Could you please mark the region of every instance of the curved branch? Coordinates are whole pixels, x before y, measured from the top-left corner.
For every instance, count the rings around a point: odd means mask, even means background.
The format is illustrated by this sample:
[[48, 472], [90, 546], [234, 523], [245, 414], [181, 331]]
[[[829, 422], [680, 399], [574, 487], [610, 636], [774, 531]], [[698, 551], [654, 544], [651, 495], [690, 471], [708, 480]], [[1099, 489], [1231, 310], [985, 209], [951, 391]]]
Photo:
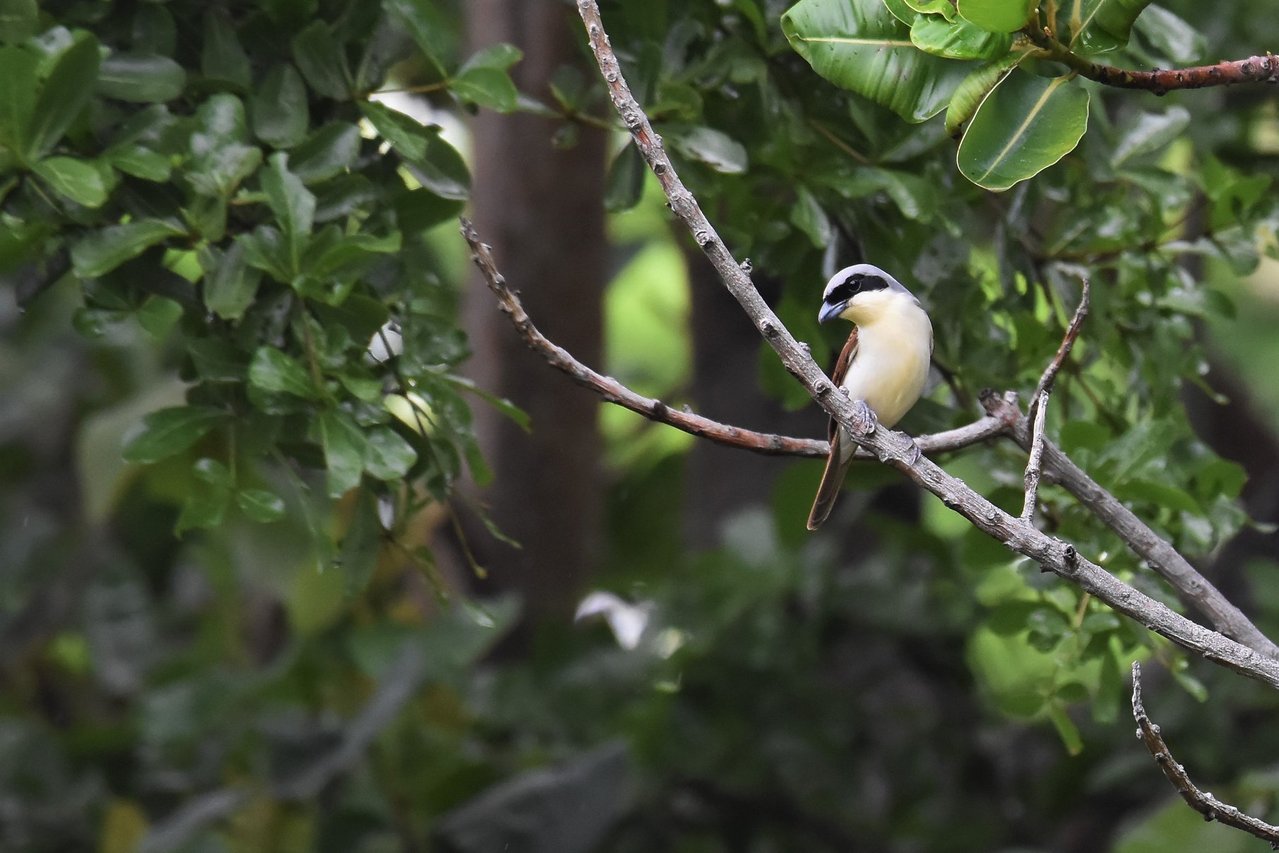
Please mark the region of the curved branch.
[[1279, 662], [1195, 623], [1125, 583], [1078, 553], [1074, 546], [1051, 537], [1007, 513], [923, 456], [914, 441], [902, 433], [880, 428], [864, 402], [851, 400], [841, 394], [771, 310], [707, 219], [696, 200], [680, 180], [646, 116], [627, 85], [605, 32], [596, 0], [576, 0], [588, 38], [613, 103], [647, 164], [657, 177], [673, 211], [687, 227], [716, 270], [723, 283], [776, 352], [787, 370], [801, 382], [815, 401], [850, 432], [856, 442], [933, 494], [979, 529], [1048, 570], [1062, 576], [1115, 609], [1174, 642], [1228, 668], [1279, 689]]
[[1279, 849], [1279, 828], [1266, 823], [1243, 812], [1235, 806], [1222, 802], [1208, 792], [1201, 791], [1190, 778], [1183, 765], [1177, 763], [1164, 740], [1159, 726], [1151, 721], [1146, 712], [1142, 701], [1140, 662], [1132, 663], [1132, 711], [1138, 726], [1138, 736], [1146, 746], [1164, 774], [1188, 805], [1209, 821], [1217, 821], [1225, 825], [1244, 831], [1270, 843], [1273, 849]]
[[[614, 378], [599, 373], [579, 361], [569, 352], [544, 336], [528, 316], [516, 292], [512, 290], [497, 267], [489, 246], [483, 242], [470, 220], [461, 218], [461, 232], [470, 247], [473, 260], [490, 289], [497, 298], [500, 310], [508, 316], [527, 346], [578, 384], [598, 394], [603, 400], [620, 406], [647, 418], [719, 444], [762, 454], [824, 459], [829, 454], [829, 443], [825, 440], [791, 437], [753, 431], [722, 423], [686, 410], [673, 408], [659, 399], [642, 396]], [[1000, 418], [986, 416], [968, 425], [936, 434], [916, 438], [922, 452], [935, 453], [957, 450], [1004, 434], [1008, 427]], [[872, 454], [860, 450], [861, 458], [872, 459]]]
[[1053, 36], [1050, 31], [1037, 25], [1031, 25], [1022, 30], [1028, 39], [1047, 54], [1049, 58], [1063, 63], [1082, 76], [1108, 86], [1147, 91], [1162, 95], [1169, 91], [1231, 85], [1248, 82], [1279, 84], [1279, 57], [1271, 54], [1221, 62], [1217, 64], [1180, 69], [1131, 70], [1094, 62], [1079, 55]]

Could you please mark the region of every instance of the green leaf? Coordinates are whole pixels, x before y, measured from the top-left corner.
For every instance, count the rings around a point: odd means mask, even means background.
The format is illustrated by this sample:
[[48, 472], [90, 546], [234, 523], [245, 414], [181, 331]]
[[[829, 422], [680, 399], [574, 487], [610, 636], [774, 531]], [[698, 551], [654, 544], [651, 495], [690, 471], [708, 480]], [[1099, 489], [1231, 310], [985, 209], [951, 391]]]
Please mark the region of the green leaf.
[[1132, 25], [1151, 0], [1074, 0], [1059, 5], [1057, 19], [1057, 35], [1072, 48], [1087, 53], [1097, 53], [1116, 49], [1127, 44]]
[[179, 406], [159, 410], [149, 414], [144, 418], [140, 428], [125, 437], [123, 457], [126, 461], [148, 464], [162, 460], [182, 452], [189, 448], [227, 417], [224, 411], [204, 406]]
[[23, 41], [36, 33], [38, 26], [38, 9], [37, 0], [0, 0], [0, 42], [15, 43]]
[[1010, 55], [1001, 60], [981, 67], [967, 76], [956, 90], [948, 106], [945, 119], [945, 128], [948, 135], [954, 136], [963, 124], [969, 120], [976, 111], [982, 101], [1007, 73], [1019, 63], [1024, 56], [1020, 55]]
[[245, 245], [241, 240], [235, 240], [224, 253], [211, 246], [206, 246], [199, 252], [199, 263], [204, 271], [203, 294], [206, 307], [217, 316], [227, 320], [239, 320], [254, 301], [260, 280], [260, 272], [248, 266], [245, 259]]
[[39, 58], [33, 53], [18, 46], [0, 46], [0, 143], [14, 152], [21, 158], [25, 158], [34, 108], [37, 85], [36, 71]]
[[245, 515], [252, 520], [261, 523], [269, 523], [280, 520], [286, 513], [286, 506], [284, 500], [272, 492], [261, 489], [246, 489], [236, 492], [236, 503]]
[[362, 490], [356, 500], [352, 517], [341, 544], [338, 561], [346, 578], [346, 590], [348, 595], [357, 595], [364, 589], [376, 568], [380, 547], [382, 528], [378, 517], [376, 500], [368, 490]]
[[349, 100], [351, 93], [353, 80], [345, 52], [335, 38], [327, 23], [317, 20], [295, 36], [292, 42], [293, 57], [297, 66], [311, 88], [321, 95], [338, 100]]
[[354, 163], [359, 152], [361, 141], [358, 126], [348, 123], [334, 123], [325, 126], [314, 132], [291, 152], [290, 169], [307, 184], [319, 183], [347, 171]]
[[206, 78], [231, 84], [242, 91], [248, 90], [252, 82], [251, 64], [248, 56], [240, 42], [235, 30], [225, 11], [220, 9], [211, 9], [206, 13], [203, 25], [204, 37], [201, 55], [201, 71]]
[[375, 427], [367, 435], [368, 451], [366, 466], [368, 473], [378, 480], [388, 481], [402, 479], [417, 460], [417, 453], [407, 440], [394, 430], [387, 427]]
[[264, 346], [257, 349], [249, 365], [249, 381], [252, 386], [270, 393], [283, 393], [307, 399], [316, 399], [319, 395], [319, 391], [312, 382], [305, 368], [292, 357], [272, 347]]
[[[444, 69], [439, 58], [450, 54], [452, 50], [448, 35], [450, 28], [448, 14], [434, 3], [423, 3], [418, 0], [384, 0], [383, 6], [391, 17], [400, 24], [417, 45], [428, 65], [434, 80], [444, 80]], [[508, 47], [505, 45], [496, 45], [493, 47]]]
[[92, 36], [84, 35], [59, 54], [37, 97], [31, 119], [25, 152], [28, 160], [34, 160], [48, 153], [62, 137], [92, 96], [100, 62], [98, 43]]
[[198, 194], [228, 198], [244, 179], [257, 170], [262, 160], [262, 150], [246, 144], [248, 137], [244, 106], [240, 99], [228, 93], [220, 93], [212, 96], [198, 108], [195, 118], [195, 129], [190, 138], [191, 157], [188, 163], [188, 178]]
[[305, 139], [309, 126], [309, 116], [306, 89], [297, 71], [291, 65], [281, 64], [274, 67], [255, 91], [250, 106], [254, 132], [258, 139], [275, 148], [291, 148]]
[[908, 121], [921, 122], [942, 111], [970, 66], [966, 64], [931, 56], [917, 49], [911, 41], [908, 28], [878, 0], [801, 0], [782, 16], [783, 30], [792, 47], [822, 76], [841, 87], [855, 92], [886, 107]]
[[97, 92], [103, 96], [133, 103], [159, 103], [176, 99], [182, 94], [186, 80], [185, 70], [171, 58], [155, 55], [131, 54], [113, 54], [102, 62], [97, 79]]
[[1135, 119], [1126, 123], [1112, 149], [1111, 166], [1117, 168], [1132, 158], [1144, 156], [1159, 151], [1181, 135], [1190, 122], [1190, 114], [1184, 107], [1174, 106], [1162, 114], [1146, 112], [1139, 113]]
[[634, 144], [627, 143], [616, 155], [608, 171], [605, 194], [605, 207], [610, 213], [622, 212], [634, 208], [641, 199], [646, 169], [643, 158]]
[[721, 131], [705, 126], [668, 126], [667, 139], [672, 148], [684, 156], [703, 163], [722, 174], [744, 174], [749, 166], [747, 152], [744, 146]]
[[1207, 49], [1205, 36], [1181, 18], [1159, 5], [1150, 4], [1134, 23], [1134, 30], [1150, 47], [1171, 64], [1186, 65], [1197, 62], [1203, 58]]
[[106, 202], [114, 185], [114, 176], [110, 168], [94, 162], [63, 156], [55, 156], [40, 161], [34, 167], [35, 173], [45, 180], [54, 191], [76, 203], [91, 208], [99, 207]]
[[167, 238], [184, 234], [183, 230], [166, 221], [147, 219], [123, 224], [110, 226], [91, 231], [71, 247], [71, 257], [74, 271], [83, 278], [93, 278], [101, 276]]
[[1037, 5], [1036, 0], [958, 0], [957, 9], [960, 16], [981, 29], [994, 33], [1010, 33], [1020, 29], [1028, 23]]
[[288, 170], [288, 156], [281, 151], [271, 156], [268, 167], [262, 173], [261, 180], [268, 204], [281, 227], [290, 277], [295, 276], [302, 266], [302, 254], [306, 247], [314, 222], [316, 199], [299, 178]]
[[361, 102], [360, 110], [384, 139], [414, 168], [413, 173], [426, 189], [444, 198], [464, 201], [469, 195], [469, 174], [461, 157], [452, 146], [440, 138], [438, 126], [422, 126], [415, 119], [377, 102]]
[[987, 189], [1004, 190], [1054, 164], [1077, 145], [1087, 126], [1089, 93], [1069, 77], [1045, 78], [1015, 71], [1001, 81], [984, 99], [968, 126], [960, 143], [957, 159], [960, 170], [970, 181]]
[[113, 148], [107, 155], [107, 160], [116, 170], [141, 179], [154, 182], [166, 182], [172, 174], [172, 163], [169, 157], [140, 145], [133, 144], [118, 148]]
[[1012, 37], [1004, 33], [984, 30], [964, 20], [949, 22], [938, 16], [920, 16], [910, 29], [910, 37], [913, 44], [921, 50], [933, 55], [951, 59], [995, 59], [1005, 55], [1011, 46]]
[[222, 522], [230, 502], [233, 477], [226, 465], [214, 459], [201, 458], [193, 465], [194, 484], [187, 494], [186, 500], [175, 525], [175, 534], [179, 535], [188, 529], [213, 528], [219, 526]]
[[830, 244], [833, 236], [833, 229], [829, 218], [814, 195], [806, 187], [800, 186], [797, 190], [797, 200], [790, 213], [790, 221], [806, 235], [814, 247], [823, 249]]
[[316, 423], [325, 458], [328, 493], [330, 497], [338, 498], [358, 485], [363, 474], [368, 447], [364, 434], [357, 424], [345, 414], [331, 410], [320, 413]]
[[449, 82], [450, 91], [463, 100], [504, 113], [513, 111], [516, 106], [519, 92], [506, 72], [497, 68], [485, 67], [475, 67], [460, 73]]
[[487, 68], [502, 71], [506, 71], [523, 57], [523, 52], [517, 47], [508, 43], [494, 43], [479, 50], [465, 61], [459, 69], [459, 74], [478, 68]]

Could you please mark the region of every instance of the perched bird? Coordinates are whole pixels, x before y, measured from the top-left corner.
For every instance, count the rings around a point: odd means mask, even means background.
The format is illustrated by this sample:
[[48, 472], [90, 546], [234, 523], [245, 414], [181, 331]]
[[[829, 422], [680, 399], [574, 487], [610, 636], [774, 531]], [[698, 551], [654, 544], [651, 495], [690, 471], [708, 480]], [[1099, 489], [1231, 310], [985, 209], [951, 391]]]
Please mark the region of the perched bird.
[[[933, 345], [932, 322], [916, 297], [896, 279], [873, 265], [859, 264], [840, 270], [826, 284], [818, 319], [821, 324], [840, 317], [855, 324], [830, 378], [854, 400], [863, 400], [876, 415], [880, 424], [892, 428], [909, 410], [923, 393], [928, 376]], [[830, 515], [856, 447], [847, 430], [832, 419], [829, 430], [830, 452], [807, 524], [808, 530], [816, 530]]]

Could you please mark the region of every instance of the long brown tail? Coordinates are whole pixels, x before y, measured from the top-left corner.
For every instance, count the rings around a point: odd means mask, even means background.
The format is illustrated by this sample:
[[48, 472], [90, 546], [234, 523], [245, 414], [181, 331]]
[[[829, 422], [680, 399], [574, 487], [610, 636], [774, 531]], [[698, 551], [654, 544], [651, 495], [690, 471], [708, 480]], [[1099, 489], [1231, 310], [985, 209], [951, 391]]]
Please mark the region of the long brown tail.
[[826, 464], [807, 523], [808, 531], [817, 530], [829, 517], [842, 486], [848, 468], [852, 460], [851, 453], [846, 461], [840, 462], [842, 453], [840, 436], [838, 428], [832, 437], [830, 453], [827, 458]]

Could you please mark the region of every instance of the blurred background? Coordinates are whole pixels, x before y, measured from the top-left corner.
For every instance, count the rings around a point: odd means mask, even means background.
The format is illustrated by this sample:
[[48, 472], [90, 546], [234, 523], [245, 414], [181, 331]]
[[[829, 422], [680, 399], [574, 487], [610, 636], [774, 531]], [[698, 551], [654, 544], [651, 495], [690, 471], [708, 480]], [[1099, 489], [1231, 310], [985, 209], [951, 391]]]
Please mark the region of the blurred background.
[[[990, 541], [887, 469], [856, 465], [832, 521], [817, 535], [803, 527], [822, 464], [718, 447], [602, 403], [526, 349], [471, 266], [454, 217], [463, 200], [417, 171], [409, 186], [449, 202], [406, 242], [401, 275], [428, 304], [443, 371], [473, 389], [447, 415], [479, 452], [456, 451], [456, 478], [409, 470], [392, 510], [385, 485], [326, 496], [320, 450], [246, 459], [288, 511], [192, 518], [201, 446], [149, 465], [121, 455], [147, 413], [194, 398], [189, 325], [156, 324], [128, 305], [104, 322], [101, 297], [55, 257], [9, 265], [0, 294], [0, 850], [379, 851], [1085, 851], [1252, 850], [1260, 842], [1203, 820], [1178, 800], [1134, 735], [1127, 709], [1129, 662], [1147, 660], [1147, 707], [1199, 785], [1265, 819], [1279, 792], [1279, 695], [1178, 651]], [[1273, 85], [1168, 94], [1093, 90], [1090, 131], [1079, 149], [1027, 184], [993, 195], [964, 182], [939, 121], [914, 126], [820, 79], [786, 44], [776, 0], [605, 0], [601, 10], [627, 74], [692, 192], [790, 328], [826, 365], [846, 331], [816, 327], [821, 288], [831, 270], [863, 260], [891, 270], [930, 307], [937, 335], [935, 386], [901, 428], [928, 433], [975, 420], [981, 388], [1031, 391], [1078, 298], [1078, 268], [1092, 275], [1094, 308], [1050, 409], [1050, 433], [1084, 467], [1179, 547], [1269, 634], [1279, 638], [1279, 266], [1275, 259], [1279, 113]], [[208, 57], [239, 35], [253, 81], [304, 25], [325, 20], [353, 58], [375, 39], [403, 42], [369, 99], [438, 126], [471, 175], [465, 209], [540, 330], [584, 362], [647, 394], [733, 425], [794, 436], [824, 436], [826, 420], [785, 372], [672, 217], [603, 97], [573, 4], [548, 0], [369, 3], [365, 30], [342, 0], [216, 3], [228, 27], [211, 27], [203, 3], [42, 3], [39, 32], [59, 22], [124, 50], [167, 14], [188, 88], [168, 109], [185, 116], [216, 86]], [[1247, 3], [1150, 5], [1120, 61], [1145, 68], [1244, 57], [1279, 45], [1279, 18]], [[1141, 589], [1173, 604], [1161, 583], [1064, 492], [1047, 487], [1041, 523]], [[996, 442], [938, 460], [1005, 508], [1020, 507], [1023, 454]], [[365, 112], [363, 146], [388, 157], [389, 130]], [[347, 114], [308, 89], [314, 124]], [[517, 46], [520, 61], [493, 60], [497, 44]], [[401, 425], [419, 451], [437, 438]]]

